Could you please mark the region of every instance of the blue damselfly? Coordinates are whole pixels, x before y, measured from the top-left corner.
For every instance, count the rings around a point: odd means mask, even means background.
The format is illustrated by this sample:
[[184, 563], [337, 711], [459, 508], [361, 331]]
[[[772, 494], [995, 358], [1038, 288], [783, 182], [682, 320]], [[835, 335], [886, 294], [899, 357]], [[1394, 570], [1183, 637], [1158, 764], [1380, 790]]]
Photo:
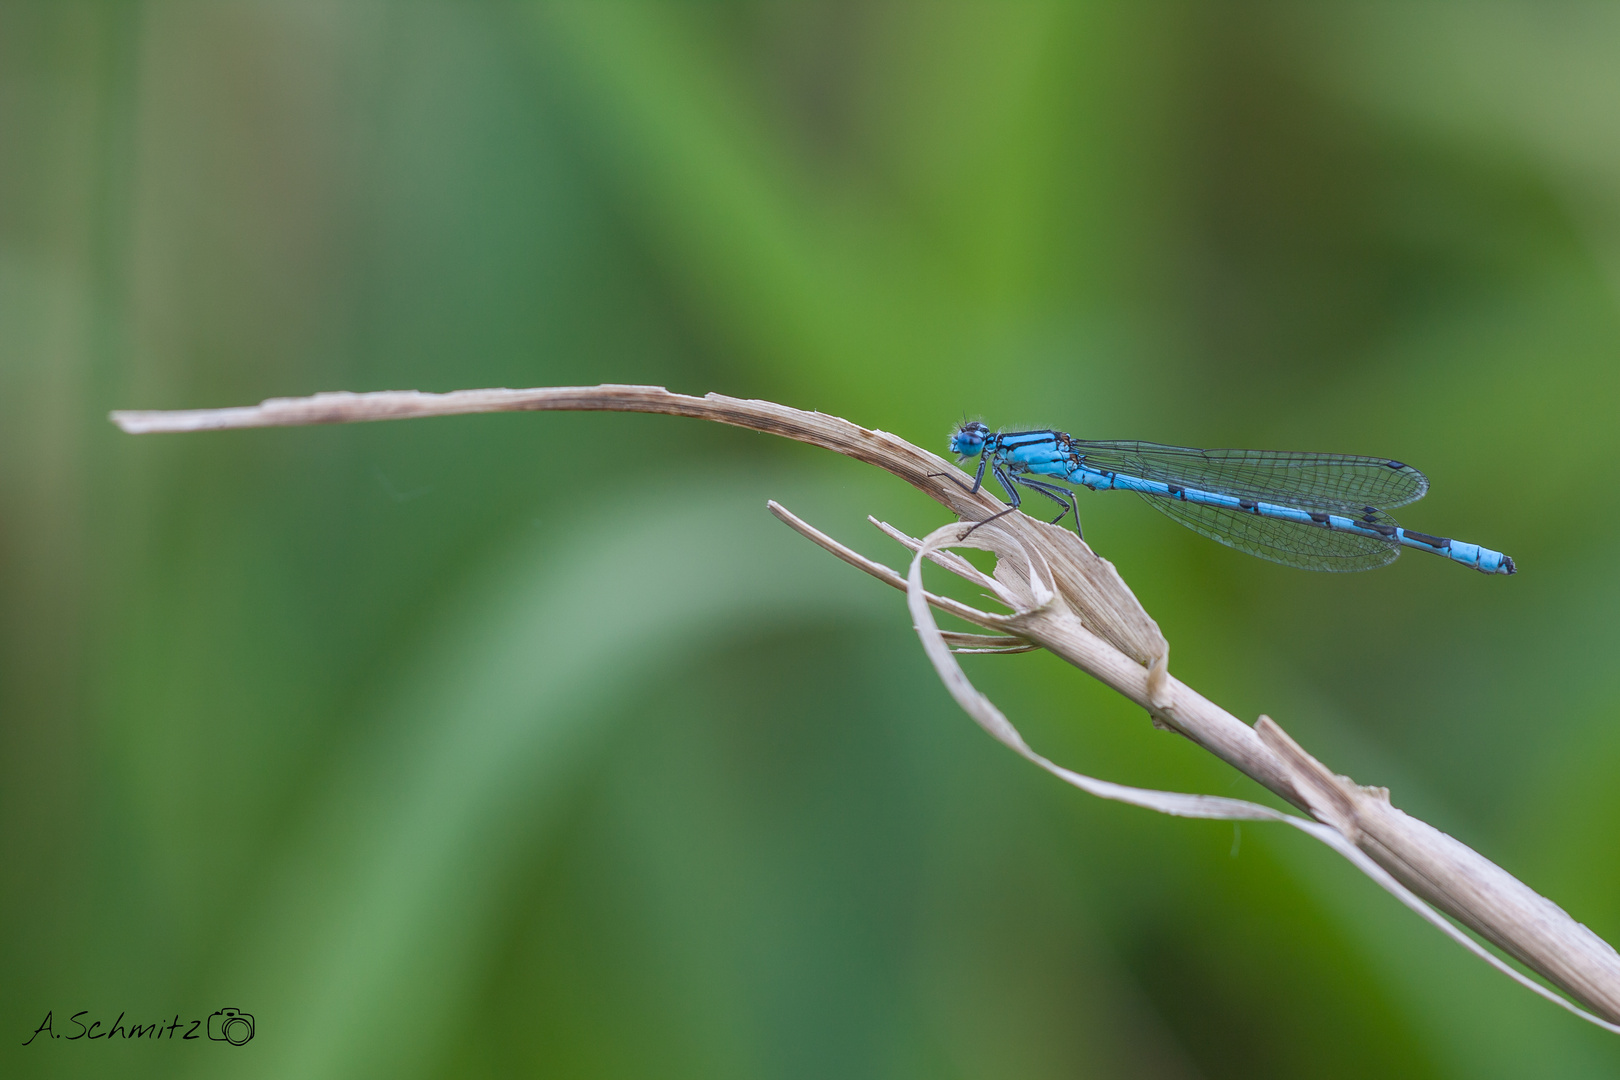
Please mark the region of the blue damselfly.
[[1143, 496], [1149, 504], [1194, 531], [1240, 551], [1286, 565], [1321, 571], [1367, 570], [1394, 561], [1403, 546], [1434, 553], [1489, 574], [1514, 574], [1512, 558], [1478, 545], [1402, 529], [1386, 511], [1421, 498], [1428, 490], [1428, 478], [1411, 466], [1389, 459], [1335, 454], [1224, 449], [1204, 450], [1133, 441], [1086, 441], [1054, 429], [994, 432], [976, 420], [959, 426], [950, 438], [950, 448], [961, 460], [980, 459], [972, 488], [977, 492], [988, 469], [1006, 491], [1013, 510], [1020, 508], [1019, 487], [1030, 489], [1063, 506], [1054, 523], [1071, 513], [1080, 531], [1075, 492], [1052, 480], [1096, 490], [1131, 490]]

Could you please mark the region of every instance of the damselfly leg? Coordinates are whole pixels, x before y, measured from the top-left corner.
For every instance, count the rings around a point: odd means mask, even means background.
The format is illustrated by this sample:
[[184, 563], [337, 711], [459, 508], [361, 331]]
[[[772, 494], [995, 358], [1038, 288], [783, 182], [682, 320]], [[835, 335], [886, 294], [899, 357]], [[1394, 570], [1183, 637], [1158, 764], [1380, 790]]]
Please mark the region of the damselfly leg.
[[1083, 539], [1075, 494], [1071, 490], [1013, 474], [1014, 482], [1041, 493], [1064, 508], [1062, 512], [1050, 522], [1057, 525], [1065, 515], [1073, 513], [1076, 534]]

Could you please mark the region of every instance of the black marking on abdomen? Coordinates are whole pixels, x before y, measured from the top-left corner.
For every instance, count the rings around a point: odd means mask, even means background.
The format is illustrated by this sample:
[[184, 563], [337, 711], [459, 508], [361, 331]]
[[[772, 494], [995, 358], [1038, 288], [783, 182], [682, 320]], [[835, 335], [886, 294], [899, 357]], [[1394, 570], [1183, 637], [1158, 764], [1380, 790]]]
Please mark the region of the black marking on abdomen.
[[1371, 529], [1388, 538], [1394, 538], [1396, 534], [1396, 528], [1393, 526], [1371, 522], [1366, 527]]
[[1405, 529], [1404, 536], [1408, 539], [1415, 540], [1428, 545], [1438, 550], [1443, 550], [1449, 548], [1451, 542], [1450, 538], [1441, 538]]
[[1173, 497], [1178, 497], [1185, 501], [1186, 497], [1184, 487], [1172, 484], [1167, 485], [1169, 495]]
[[1254, 501], [1239, 499], [1239, 508], [1248, 512], [1258, 513], [1258, 504]]
[[1309, 516], [1312, 522], [1317, 524], [1326, 526], [1330, 524], [1330, 515], [1324, 512], [1309, 512]]

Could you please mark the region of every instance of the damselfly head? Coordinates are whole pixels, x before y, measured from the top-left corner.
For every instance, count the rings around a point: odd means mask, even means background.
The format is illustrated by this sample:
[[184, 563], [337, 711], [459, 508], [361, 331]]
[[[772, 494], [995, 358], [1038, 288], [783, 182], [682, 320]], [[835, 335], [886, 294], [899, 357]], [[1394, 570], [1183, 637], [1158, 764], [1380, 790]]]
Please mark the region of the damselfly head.
[[963, 456], [971, 456], [978, 455], [990, 434], [989, 428], [983, 422], [973, 421], [961, 425], [950, 436], [950, 449], [952, 453]]

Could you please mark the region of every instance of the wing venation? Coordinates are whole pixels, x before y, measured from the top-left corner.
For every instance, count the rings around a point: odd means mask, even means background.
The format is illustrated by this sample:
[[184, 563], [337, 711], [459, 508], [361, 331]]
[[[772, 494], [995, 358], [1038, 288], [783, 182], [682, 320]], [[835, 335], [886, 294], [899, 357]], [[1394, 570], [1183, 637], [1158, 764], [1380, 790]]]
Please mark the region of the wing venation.
[[[1400, 546], [1396, 542], [1263, 516], [1237, 510], [1143, 494], [1143, 500], [1182, 525], [1210, 539], [1256, 557], [1299, 568], [1330, 572], [1349, 572], [1373, 569], [1390, 563], [1400, 555]], [[1394, 526], [1394, 520], [1385, 514], [1377, 514], [1377, 524]]]
[[1075, 440], [1074, 446], [1091, 466], [1163, 482], [1225, 493], [1254, 500], [1278, 502], [1309, 509], [1340, 511], [1358, 515], [1367, 507], [1392, 508], [1420, 499], [1427, 493], [1428, 479], [1417, 469], [1396, 461], [1352, 455], [1227, 449], [1204, 450], [1133, 441], [1108, 442]]

